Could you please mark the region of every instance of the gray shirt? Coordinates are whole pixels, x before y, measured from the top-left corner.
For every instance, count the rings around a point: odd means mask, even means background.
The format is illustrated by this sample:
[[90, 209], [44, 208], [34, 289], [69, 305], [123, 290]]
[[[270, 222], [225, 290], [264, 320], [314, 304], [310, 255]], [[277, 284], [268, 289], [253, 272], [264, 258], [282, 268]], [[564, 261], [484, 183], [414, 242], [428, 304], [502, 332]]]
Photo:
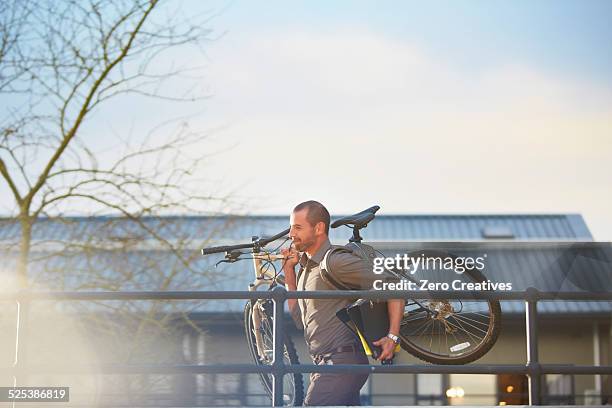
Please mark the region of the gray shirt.
[[[336, 316], [336, 312], [354, 301], [350, 299], [298, 299], [299, 308], [301, 312], [301, 321], [304, 328], [304, 337], [311, 354], [324, 354], [342, 346], [353, 344], [358, 342], [354, 335]], [[333, 252], [327, 259], [328, 269], [333, 271], [336, 278], [351, 287], [366, 289], [371, 289], [375, 276], [368, 264], [359, 257], [349, 252]], [[310, 259], [304, 252], [299, 262], [303, 269], [298, 274], [297, 290], [336, 290], [336, 288], [328, 284], [321, 278], [319, 265], [331, 245], [328, 239]], [[294, 319], [297, 311], [293, 309]]]

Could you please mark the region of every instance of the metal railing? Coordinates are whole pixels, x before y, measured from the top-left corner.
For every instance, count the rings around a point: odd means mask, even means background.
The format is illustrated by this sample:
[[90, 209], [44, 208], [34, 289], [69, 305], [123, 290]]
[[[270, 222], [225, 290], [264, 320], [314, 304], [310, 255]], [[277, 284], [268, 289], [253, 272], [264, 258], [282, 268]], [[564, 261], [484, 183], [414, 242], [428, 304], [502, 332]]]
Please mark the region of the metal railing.
[[[270, 291], [253, 292], [245, 291], [159, 291], [137, 292], [30, 292], [26, 291], [0, 294], [0, 301], [14, 300], [18, 302], [17, 316], [16, 359], [13, 367], [4, 369], [15, 375], [26, 372], [27, 368], [20, 357], [23, 352], [19, 339], [26, 322], [22, 321], [30, 302], [47, 300], [64, 301], [139, 300], [273, 299], [274, 303], [273, 329], [274, 357], [272, 365], [237, 364], [183, 365], [155, 364], [149, 365], [108, 364], [95, 367], [105, 374], [146, 374], [267, 373], [273, 375], [272, 406], [283, 406], [283, 376], [292, 373], [342, 373], [346, 372], [436, 374], [522, 374], [528, 377], [529, 405], [539, 405], [541, 401], [541, 381], [544, 374], [584, 374], [593, 375], [612, 374], [612, 366], [586, 366], [563, 364], [540, 364], [538, 352], [538, 324], [537, 302], [544, 300], [612, 301], [612, 292], [542, 292], [530, 287], [527, 291], [499, 292], [439, 291], [426, 292], [422, 291], [287, 291], [280, 286]], [[399, 293], [405, 299], [444, 299], [521, 300], [525, 302], [527, 355], [525, 364], [474, 364], [461, 366], [433, 365], [354, 365], [316, 365], [310, 364], [286, 365], [283, 358], [284, 318], [284, 305], [287, 299], [336, 299], [340, 298], [387, 299], [397, 299]], [[79, 372], [78, 368], [68, 368], [69, 372]], [[84, 373], [91, 367], [82, 367]]]

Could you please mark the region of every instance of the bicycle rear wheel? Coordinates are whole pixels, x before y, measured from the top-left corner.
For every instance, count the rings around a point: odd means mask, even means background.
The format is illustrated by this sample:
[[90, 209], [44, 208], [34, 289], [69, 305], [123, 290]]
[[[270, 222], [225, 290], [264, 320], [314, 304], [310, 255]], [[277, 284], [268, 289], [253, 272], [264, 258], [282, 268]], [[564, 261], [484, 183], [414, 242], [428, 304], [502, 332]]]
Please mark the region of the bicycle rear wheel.
[[[498, 300], [459, 299], [425, 299], [421, 300], [407, 300], [400, 328], [401, 347], [419, 359], [435, 364], [458, 365], [470, 363], [480, 358], [488, 352], [496, 342], [501, 330], [501, 307]], [[452, 271], [452, 279], [467, 283], [486, 282], [486, 277], [479, 270], [474, 268], [457, 275]], [[447, 253], [436, 251], [419, 251], [418, 255], [452, 257]], [[448, 279], [448, 270], [446, 279], [427, 271], [427, 279], [431, 282], [442, 282]], [[420, 282], [423, 277], [411, 276], [410, 279]]]
[[[244, 315], [244, 324], [247, 341], [252, 358], [257, 365], [271, 365], [273, 361], [273, 336], [272, 301], [268, 300], [264, 300], [261, 304], [262, 305], [261, 326], [259, 330], [262, 340], [261, 348], [263, 353], [258, 350], [252, 316], [253, 311], [252, 309], [254, 302], [247, 302], [245, 306]], [[283, 379], [283, 405], [288, 406], [298, 406], [302, 405], [304, 397], [303, 380], [301, 373], [286, 374]], [[285, 334], [284, 343], [284, 363], [294, 365], [299, 364], [298, 356], [294, 345], [289, 336]], [[271, 374], [261, 373], [259, 375], [265, 390], [271, 398], [273, 378]]]

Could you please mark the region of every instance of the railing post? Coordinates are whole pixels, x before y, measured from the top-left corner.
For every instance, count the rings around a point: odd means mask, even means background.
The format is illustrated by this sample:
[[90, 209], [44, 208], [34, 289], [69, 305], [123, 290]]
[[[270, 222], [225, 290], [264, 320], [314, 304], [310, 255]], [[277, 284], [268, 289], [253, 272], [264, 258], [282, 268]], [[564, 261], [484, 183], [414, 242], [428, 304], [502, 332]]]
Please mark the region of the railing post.
[[526, 308], [526, 330], [527, 352], [528, 385], [529, 397], [529, 405], [538, 405], [542, 402], [540, 400], [541, 392], [541, 370], [538, 353], [538, 340], [537, 317], [537, 303], [539, 295], [537, 289], [533, 288], [527, 288], [527, 296], [525, 304]]
[[273, 347], [274, 357], [272, 367], [273, 373], [272, 396], [272, 407], [283, 406], [283, 381], [285, 372], [284, 355], [284, 304], [286, 300], [286, 295], [287, 291], [282, 286], [278, 286], [273, 289], [274, 310], [273, 329]]
[[17, 309], [16, 318], [15, 345], [15, 350], [13, 366], [13, 386], [17, 386], [17, 377], [21, 377], [21, 384], [25, 386], [25, 378], [26, 374], [25, 367], [27, 363], [27, 345], [28, 341], [27, 336], [27, 328], [29, 317], [30, 303], [29, 299], [20, 297], [16, 302]]

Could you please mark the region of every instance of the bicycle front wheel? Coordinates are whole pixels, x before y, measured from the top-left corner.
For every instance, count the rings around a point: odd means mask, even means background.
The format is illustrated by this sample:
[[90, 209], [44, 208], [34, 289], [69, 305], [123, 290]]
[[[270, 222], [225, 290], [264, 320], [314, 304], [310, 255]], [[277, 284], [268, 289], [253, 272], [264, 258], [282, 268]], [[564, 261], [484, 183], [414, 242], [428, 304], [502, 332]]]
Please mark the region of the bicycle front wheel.
[[[499, 300], [457, 299], [425, 299], [421, 300], [407, 300], [400, 328], [401, 347], [419, 359], [435, 364], [458, 365], [470, 363], [484, 356], [494, 346], [501, 330], [501, 308]], [[470, 269], [452, 278], [468, 283], [487, 282], [486, 277], [477, 269]], [[449, 256], [447, 253], [426, 252], [427, 256]], [[435, 275], [429, 273], [428, 277], [431, 282], [436, 282]], [[419, 281], [418, 276], [410, 279]]]
[[[268, 300], [264, 300], [257, 302], [247, 302], [245, 306], [244, 315], [244, 320], [245, 332], [250, 352], [255, 364], [260, 365], [271, 365], [273, 361], [273, 336], [272, 301]], [[286, 374], [283, 379], [283, 405], [288, 406], [298, 406], [302, 405], [304, 397], [303, 380], [301, 373]], [[294, 345], [290, 337], [285, 334], [284, 343], [284, 363], [294, 365], [299, 364], [298, 356]], [[265, 390], [272, 399], [272, 390], [273, 378], [271, 374], [261, 373], [259, 375]], [[255, 330], [253, 318], [253, 305], [259, 308], [260, 316], [261, 317], [259, 330]], [[260, 343], [258, 348], [257, 339], [258, 335], [260, 339]]]

